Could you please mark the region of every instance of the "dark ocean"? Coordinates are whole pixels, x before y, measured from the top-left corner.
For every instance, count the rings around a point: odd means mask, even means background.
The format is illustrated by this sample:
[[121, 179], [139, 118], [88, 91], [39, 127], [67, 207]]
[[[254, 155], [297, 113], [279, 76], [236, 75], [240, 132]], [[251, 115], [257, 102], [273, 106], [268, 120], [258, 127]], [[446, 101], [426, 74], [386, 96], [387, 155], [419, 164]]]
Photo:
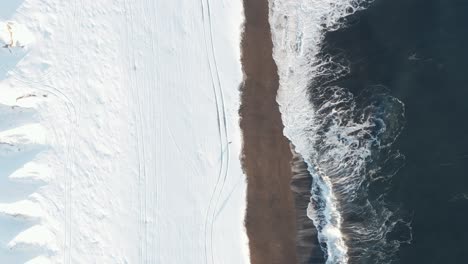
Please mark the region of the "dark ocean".
[[[348, 183], [334, 182], [343, 218], [342, 230], [345, 235], [350, 263], [459, 264], [468, 263], [468, 0], [376, 0], [364, 10], [355, 13], [346, 19], [346, 27], [326, 33], [322, 48], [322, 55], [331, 54], [337, 64], [349, 66], [349, 73], [337, 78], [322, 76], [316, 77], [310, 88], [311, 100], [320, 115], [326, 117], [321, 123], [316, 143], [318, 156], [331, 151], [326, 139], [338, 119], [340, 127], [351, 127], [350, 123], [363, 123], [363, 119], [370, 119], [367, 129], [351, 147], [358, 148], [363, 144], [369, 144], [371, 154], [365, 158], [367, 165], [359, 173], [366, 173], [364, 181], [351, 190], [346, 188]], [[319, 166], [328, 173], [356, 173], [344, 165], [338, 171]], [[323, 106], [323, 100], [335, 100], [338, 106], [332, 109]], [[345, 110], [337, 115], [335, 109], [349, 109], [352, 96], [352, 111]], [[350, 157], [342, 156], [344, 164], [356, 155], [353, 151]], [[338, 133], [339, 140], [347, 141]]]

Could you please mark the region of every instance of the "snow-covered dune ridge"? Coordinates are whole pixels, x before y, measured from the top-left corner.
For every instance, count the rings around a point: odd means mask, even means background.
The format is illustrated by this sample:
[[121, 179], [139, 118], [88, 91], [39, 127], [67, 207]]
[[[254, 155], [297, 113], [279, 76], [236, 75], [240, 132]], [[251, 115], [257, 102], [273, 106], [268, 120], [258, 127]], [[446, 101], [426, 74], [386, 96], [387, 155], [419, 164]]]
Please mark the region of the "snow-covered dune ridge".
[[50, 149], [47, 131], [40, 123], [39, 108], [46, 106], [49, 95], [38, 90], [24, 87], [14, 82], [13, 75], [20, 62], [28, 54], [28, 50], [34, 47], [34, 36], [26, 26], [15, 21], [0, 21], [0, 92], [2, 96], [0, 100], [0, 224], [2, 228], [0, 232], [0, 262], [5, 263], [39, 263], [33, 259], [39, 255], [49, 256], [55, 254], [57, 247], [54, 232], [43, 222], [47, 215], [40, 202], [41, 198], [37, 191], [51, 179], [52, 172], [41, 160], [46, 156]]

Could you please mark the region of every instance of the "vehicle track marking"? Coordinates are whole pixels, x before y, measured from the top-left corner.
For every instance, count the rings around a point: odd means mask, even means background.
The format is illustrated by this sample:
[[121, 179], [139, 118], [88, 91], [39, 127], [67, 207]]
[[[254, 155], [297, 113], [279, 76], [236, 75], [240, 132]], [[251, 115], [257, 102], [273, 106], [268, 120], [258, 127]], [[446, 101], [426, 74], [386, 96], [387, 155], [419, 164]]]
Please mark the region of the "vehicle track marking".
[[130, 45], [128, 43], [135, 40], [133, 22], [133, 14], [127, 1], [123, 0], [125, 13], [127, 38], [126, 45], [128, 51], [132, 51], [130, 55], [133, 65], [130, 70], [130, 78], [131, 98], [129, 106], [132, 110], [135, 127], [137, 146], [138, 174], [138, 205], [139, 203], [138, 232], [139, 241], [138, 248], [138, 263], [144, 263], [144, 261], [145, 235], [146, 230], [144, 220], [144, 200], [146, 196], [142, 184], [144, 178], [145, 164], [144, 151], [142, 151], [142, 141], [141, 114], [139, 114], [141, 108], [137, 89], [134, 84], [138, 85], [138, 81], [136, 75], [136, 58], [135, 51], [130, 49]]
[[[209, 1], [201, 0], [202, 18], [206, 52], [209, 69], [211, 77], [213, 90], [215, 98], [217, 112], [218, 126], [218, 130], [220, 141], [221, 163], [216, 184], [210, 199], [205, 219], [205, 256], [207, 264], [208, 262], [208, 249], [209, 247], [211, 258], [211, 263], [214, 263], [213, 236], [214, 222], [218, 204], [227, 178], [229, 166], [230, 153], [228, 139], [228, 132], [226, 118], [226, 113], [223, 93], [215, 53], [213, 37], [210, 6]], [[207, 241], [208, 223], [210, 222], [209, 233], [209, 241]], [[214, 208], [212, 206], [213, 200], [216, 195], [217, 196]], [[212, 209], [211, 222], [209, 219], [210, 212]], [[226, 148], [226, 154], [224, 154], [224, 148]], [[221, 183], [221, 187], [219, 187], [220, 181]]]

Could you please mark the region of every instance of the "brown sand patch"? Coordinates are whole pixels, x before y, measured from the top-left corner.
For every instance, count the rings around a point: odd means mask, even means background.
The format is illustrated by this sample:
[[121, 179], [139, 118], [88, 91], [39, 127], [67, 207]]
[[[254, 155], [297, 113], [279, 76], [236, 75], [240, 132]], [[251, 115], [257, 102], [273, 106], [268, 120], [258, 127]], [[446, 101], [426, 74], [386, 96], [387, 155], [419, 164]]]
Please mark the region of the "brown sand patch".
[[242, 105], [240, 110], [241, 120], [240, 126], [243, 131], [244, 146], [243, 153], [243, 164], [247, 177], [248, 184], [247, 191], [247, 203], [246, 224], [252, 264], [292, 264], [297, 263], [296, 250], [296, 220], [293, 195], [290, 189], [292, 155], [289, 146], [289, 142], [283, 135], [283, 127], [276, 99], [278, 84], [277, 68], [272, 57], [272, 44], [268, 16], [268, 0], [244, 0], [244, 6], [246, 19], [244, 37], [242, 43], [243, 52], [242, 61], [246, 79], [242, 91]]

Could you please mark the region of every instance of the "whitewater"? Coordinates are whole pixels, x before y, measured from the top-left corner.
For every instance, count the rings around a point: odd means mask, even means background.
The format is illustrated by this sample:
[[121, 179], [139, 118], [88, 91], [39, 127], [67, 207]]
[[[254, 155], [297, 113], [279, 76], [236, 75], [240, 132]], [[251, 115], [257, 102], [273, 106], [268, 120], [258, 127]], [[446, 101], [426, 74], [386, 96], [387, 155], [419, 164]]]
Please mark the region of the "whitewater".
[[298, 0], [288, 1], [270, 0], [270, 22], [274, 48], [273, 55], [278, 68], [280, 83], [277, 99], [285, 128], [284, 132], [307, 164], [309, 173], [312, 177], [311, 198], [307, 211], [318, 231], [318, 238], [328, 264], [361, 263], [391, 263], [401, 243], [406, 242], [391, 238], [392, 231], [399, 225], [409, 226], [408, 222], [399, 217], [398, 208], [386, 204], [384, 192], [375, 194], [371, 191], [374, 185], [386, 185], [404, 162], [404, 155], [392, 148], [392, 144], [397, 138], [404, 126], [404, 104], [388, 94], [388, 89], [378, 84], [367, 87], [359, 94], [355, 94], [343, 87], [336, 85], [335, 81], [349, 73], [350, 67], [345, 54], [332, 55], [326, 52], [325, 34], [346, 26], [347, 17], [368, 7], [373, 1], [341, 0], [328, 0], [324, 1]]
[[245, 179], [240, 164], [241, 134], [238, 123], [239, 87], [243, 80], [240, 62], [240, 41], [243, 19], [242, 1], [185, 0], [163, 1], [137, 0], [70, 1], [48, 0], [13, 0], [0, 3], [0, 157], [0, 263], [248, 263], [248, 243], [243, 224], [245, 208]]

